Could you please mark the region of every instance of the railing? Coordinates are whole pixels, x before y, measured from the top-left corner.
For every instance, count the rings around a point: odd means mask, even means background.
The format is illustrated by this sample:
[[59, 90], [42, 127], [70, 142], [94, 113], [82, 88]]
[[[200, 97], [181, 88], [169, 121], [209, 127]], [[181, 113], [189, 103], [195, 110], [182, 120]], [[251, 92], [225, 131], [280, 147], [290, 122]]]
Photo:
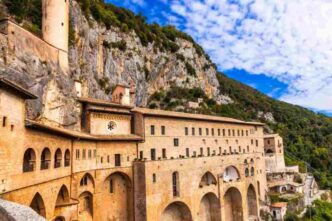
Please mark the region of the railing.
[[46, 161], [41, 161], [41, 170], [45, 170], [50, 168], [49, 167], [50, 161], [48, 160]]
[[35, 166], [35, 162], [31, 162], [23, 164], [23, 172], [29, 172], [34, 171]]
[[70, 166], [70, 160], [68, 159], [66, 159], [64, 163], [66, 164], [63, 166], [67, 167]]
[[61, 167], [61, 160], [57, 160], [56, 162], [55, 160], [54, 167], [57, 168]]

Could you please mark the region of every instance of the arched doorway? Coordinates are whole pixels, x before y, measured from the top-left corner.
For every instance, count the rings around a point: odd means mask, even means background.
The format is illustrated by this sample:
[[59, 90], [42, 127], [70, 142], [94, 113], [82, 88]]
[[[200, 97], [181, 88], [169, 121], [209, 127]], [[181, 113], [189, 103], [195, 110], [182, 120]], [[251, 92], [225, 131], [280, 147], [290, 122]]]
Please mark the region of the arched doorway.
[[90, 192], [86, 191], [87, 192], [83, 192], [79, 197], [79, 208], [78, 220], [91, 221], [93, 220], [93, 196]]
[[200, 203], [199, 220], [202, 221], [221, 221], [220, 201], [219, 200], [217, 196], [213, 193], [207, 193], [202, 199]]
[[257, 202], [256, 192], [253, 186], [254, 185], [250, 185], [247, 192], [247, 201], [248, 213], [249, 217], [255, 218], [258, 217], [258, 213]]
[[129, 177], [125, 173], [116, 172], [107, 177], [104, 182], [103, 197], [103, 205], [104, 209], [102, 211], [104, 220], [128, 221], [132, 220], [133, 214], [132, 215], [133, 207], [133, 202], [132, 183]]
[[36, 155], [34, 150], [31, 148], [30, 148], [26, 150], [24, 154], [23, 165], [23, 172], [30, 172], [35, 170], [36, 159]]
[[44, 202], [40, 194], [38, 193], [36, 193], [30, 204], [30, 207], [40, 215], [46, 218], [46, 211]]
[[225, 216], [227, 219], [227, 221], [243, 221], [243, 213], [242, 202], [242, 198], [241, 194], [239, 190], [233, 187], [230, 187], [226, 192], [224, 196], [224, 202]]
[[191, 221], [193, 220], [192, 217], [190, 210], [188, 206], [182, 202], [176, 202], [172, 203], [166, 207], [161, 216], [161, 217], [160, 221]]

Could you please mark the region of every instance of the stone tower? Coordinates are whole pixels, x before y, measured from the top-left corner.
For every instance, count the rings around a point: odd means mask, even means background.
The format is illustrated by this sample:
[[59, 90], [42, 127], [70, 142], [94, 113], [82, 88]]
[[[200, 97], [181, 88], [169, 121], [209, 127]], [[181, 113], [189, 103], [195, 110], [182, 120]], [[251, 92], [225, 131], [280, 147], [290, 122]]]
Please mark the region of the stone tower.
[[68, 52], [68, 47], [69, 25], [69, 0], [42, 0], [43, 13], [42, 24], [42, 28], [43, 38], [46, 42], [55, 47], [65, 52]]

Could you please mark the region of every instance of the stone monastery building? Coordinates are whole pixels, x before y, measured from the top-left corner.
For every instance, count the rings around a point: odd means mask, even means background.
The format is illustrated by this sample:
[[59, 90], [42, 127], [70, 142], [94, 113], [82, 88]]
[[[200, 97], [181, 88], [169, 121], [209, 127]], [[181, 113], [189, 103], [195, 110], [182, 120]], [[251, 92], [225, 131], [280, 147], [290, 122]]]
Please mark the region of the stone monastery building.
[[[77, 84], [77, 100], [81, 114], [80, 130], [69, 130], [26, 118], [26, 101], [36, 99], [36, 96], [16, 83], [0, 76], [0, 198], [29, 206], [39, 214], [48, 220], [61, 221], [226, 221], [258, 221], [260, 208], [265, 206], [267, 187], [264, 148], [263, 124], [255, 122], [247, 122], [228, 118], [139, 108], [131, 105], [130, 89], [120, 85], [114, 89], [112, 102], [81, 97], [80, 85]], [[45, 60], [49, 59], [57, 60], [60, 67], [64, 70], [68, 69], [68, 17], [69, 0], [43, 0], [43, 39], [39, 39], [10, 21], [2, 22], [0, 28], [1, 36], [7, 39], [10, 48], [19, 47], [22, 40], [39, 45], [40, 51], [33, 47], [24, 49]]]

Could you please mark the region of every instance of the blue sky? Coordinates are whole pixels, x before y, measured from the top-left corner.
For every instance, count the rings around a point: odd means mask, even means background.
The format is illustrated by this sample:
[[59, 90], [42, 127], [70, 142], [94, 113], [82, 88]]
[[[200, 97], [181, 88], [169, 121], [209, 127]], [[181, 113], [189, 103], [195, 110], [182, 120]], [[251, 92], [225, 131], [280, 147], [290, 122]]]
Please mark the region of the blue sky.
[[309, 108], [332, 116], [332, 17], [332, 0], [294, 0], [290, 1], [270, 0], [109, 0], [113, 4], [130, 9], [137, 13], [141, 13], [147, 18], [148, 22], [156, 22], [162, 25], [171, 24], [191, 35], [206, 51], [217, 65], [219, 70], [231, 77], [255, 88], [277, 99]]

